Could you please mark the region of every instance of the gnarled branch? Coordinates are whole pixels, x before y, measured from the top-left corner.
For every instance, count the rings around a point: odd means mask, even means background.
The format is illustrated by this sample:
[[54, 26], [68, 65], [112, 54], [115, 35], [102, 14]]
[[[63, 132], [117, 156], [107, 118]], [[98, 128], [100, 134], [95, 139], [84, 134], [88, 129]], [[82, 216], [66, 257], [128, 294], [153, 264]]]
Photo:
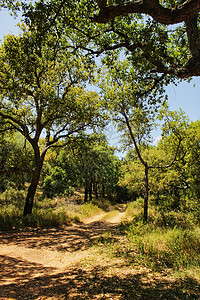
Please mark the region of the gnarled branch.
[[[200, 10], [200, 0], [187, 0], [179, 6], [175, 6], [171, 8], [166, 8], [161, 5], [158, 0], [135, 0], [137, 1], [126, 2], [122, 4], [118, 4], [107, 6], [101, 4], [99, 14], [95, 16], [92, 20], [99, 23], [105, 23], [113, 19], [118, 16], [127, 15], [133, 13], [143, 13], [148, 15], [152, 17], [156, 21], [165, 25], [176, 24], [190, 19], [191, 17], [196, 15]], [[98, 2], [100, 1], [95, 1]]]

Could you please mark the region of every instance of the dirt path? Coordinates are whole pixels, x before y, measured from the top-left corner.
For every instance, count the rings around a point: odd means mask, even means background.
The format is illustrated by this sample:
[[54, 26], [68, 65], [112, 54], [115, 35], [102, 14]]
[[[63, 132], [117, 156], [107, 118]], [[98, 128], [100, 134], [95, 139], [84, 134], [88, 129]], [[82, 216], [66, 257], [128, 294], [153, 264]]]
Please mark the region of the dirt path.
[[[30, 263], [37, 263], [42, 265], [46, 268], [51, 268], [54, 272], [54, 273], [62, 271], [68, 267], [88, 257], [89, 253], [88, 247], [94, 239], [97, 239], [102, 232], [110, 228], [115, 224], [119, 224], [124, 216], [124, 213], [117, 212], [119, 213], [106, 221], [101, 221], [102, 218], [106, 216], [106, 213], [99, 215], [93, 217], [85, 220], [83, 224], [70, 226], [63, 229], [34, 230], [17, 232], [12, 234], [8, 233], [0, 236], [1, 243], [0, 244], [0, 256], [8, 256], [15, 259], [25, 260]], [[6, 283], [7, 280], [5, 276], [4, 279], [0, 278], [0, 285]], [[36, 277], [39, 274], [35, 274]], [[40, 271], [39, 275], [41, 275]]]
[[[149, 270], [139, 267], [135, 269], [125, 263], [120, 257], [115, 259], [107, 257], [104, 253], [100, 253], [95, 247], [91, 247], [102, 233], [108, 230], [114, 230], [115, 226], [120, 223], [124, 216], [124, 212], [120, 212], [113, 214], [104, 214], [85, 220], [84, 223], [67, 227], [60, 229], [30, 229], [7, 232], [0, 232], [0, 300], [13, 300], [17, 299], [22, 300], [65, 300], [91, 300], [95, 299], [126, 300], [142, 299], [146, 300], [159, 299], [178, 299], [182, 300], [191, 299], [199, 299], [198, 296], [199, 285], [195, 282], [189, 281], [182, 283], [167, 277], [154, 276]], [[189, 290], [187, 294], [182, 291]]]
[[0, 267], [1, 271], [0, 276], [0, 287], [3, 286], [12, 284], [21, 283], [31, 278], [32, 280], [42, 276], [59, 274], [63, 272], [92, 255], [91, 251], [89, 248], [92, 243], [106, 230], [110, 229], [121, 221], [124, 216], [124, 212], [118, 213], [105, 221], [101, 221], [107, 214], [102, 214], [86, 220], [82, 224], [70, 226], [63, 229], [33, 229], [16, 231], [4, 233], [0, 233]]

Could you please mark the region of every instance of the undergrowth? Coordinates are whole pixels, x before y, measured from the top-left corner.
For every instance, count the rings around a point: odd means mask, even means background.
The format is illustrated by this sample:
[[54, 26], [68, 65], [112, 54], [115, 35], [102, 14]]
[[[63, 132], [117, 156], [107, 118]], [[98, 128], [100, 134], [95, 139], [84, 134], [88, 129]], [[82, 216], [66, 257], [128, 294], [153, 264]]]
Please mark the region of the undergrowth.
[[71, 224], [73, 222], [78, 223], [82, 219], [90, 217], [94, 215], [102, 212], [102, 210], [96, 205], [89, 203], [78, 205], [75, 203], [71, 202], [66, 198], [50, 199], [48, 198], [42, 199], [40, 194], [36, 194], [34, 206], [32, 214], [25, 217], [23, 217], [23, 211], [25, 200], [26, 195], [25, 191], [18, 191], [14, 189], [9, 189], [0, 195], [0, 229], [4, 230], [16, 228], [27, 227], [39, 227], [43, 228], [54, 227], [58, 227]]
[[197, 219], [189, 212], [165, 212], [165, 213], [156, 211], [155, 208], [151, 209], [149, 213], [149, 220], [148, 224], [143, 224], [142, 219], [142, 202], [140, 198], [139, 201], [127, 204], [126, 219], [118, 228], [116, 232], [108, 232], [103, 235], [96, 246], [101, 253], [106, 253], [110, 258], [115, 257], [120, 257], [124, 259], [125, 264], [135, 266], [143, 266], [151, 269], [157, 272], [172, 272], [178, 274], [182, 277], [187, 276], [200, 280], [200, 227]]

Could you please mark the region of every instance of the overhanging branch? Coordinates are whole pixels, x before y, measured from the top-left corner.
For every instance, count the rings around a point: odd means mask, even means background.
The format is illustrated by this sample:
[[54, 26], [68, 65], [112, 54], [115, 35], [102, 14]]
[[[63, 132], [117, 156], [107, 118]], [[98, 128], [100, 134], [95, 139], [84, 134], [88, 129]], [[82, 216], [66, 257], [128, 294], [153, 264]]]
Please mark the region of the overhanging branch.
[[[100, 23], [106, 23], [111, 20], [118, 16], [127, 15], [133, 13], [143, 13], [148, 15], [158, 22], [165, 25], [176, 24], [185, 21], [189, 19], [200, 11], [200, 0], [187, 0], [179, 6], [175, 6], [171, 8], [166, 8], [161, 5], [158, 0], [135, 0], [137, 1], [126, 2], [122, 4], [117, 4], [108, 6], [104, 5], [101, 5], [99, 14], [92, 18], [92, 21]], [[98, 2], [100, 1], [95, 1]]]

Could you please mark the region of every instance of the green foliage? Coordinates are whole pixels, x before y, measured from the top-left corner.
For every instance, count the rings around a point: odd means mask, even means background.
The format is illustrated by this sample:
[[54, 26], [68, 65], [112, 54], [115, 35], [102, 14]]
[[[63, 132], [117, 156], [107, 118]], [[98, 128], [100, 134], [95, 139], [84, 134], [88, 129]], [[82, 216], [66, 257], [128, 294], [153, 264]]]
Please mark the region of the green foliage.
[[96, 215], [103, 214], [105, 209], [107, 209], [111, 204], [106, 200], [101, 200], [95, 203], [87, 203], [79, 205], [76, 204], [73, 195], [73, 199], [64, 197], [55, 199], [43, 198], [39, 192], [35, 198], [35, 205], [32, 214], [24, 217], [22, 214], [22, 209], [24, 205], [25, 197], [25, 191], [20, 191], [13, 189], [9, 189], [0, 195], [0, 229], [3, 230], [16, 229], [26, 227], [39, 227], [43, 228], [54, 227], [59, 227], [69, 225], [73, 222], [77, 223], [87, 218], [93, 217]]
[[200, 233], [199, 229], [193, 230], [174, 229], [173, 231], [169, 231], [167, 235], [167, 245], [169, 249], [173, 254], [174, 260], [174, 265], [178, 267], [185, 267], [189, 266], [200, 267]]
[[70, 225], [72, 221], [74, 221], [72, 217], [68, 215], [64, 209], [60, 209], [56, 211], [50, 208], [44, 208], [46, 209], [41, 209], [33, 210], [33, 214], [29, 216], [24, 217], [23, 220], [23, 226], [39, 227], [43, 228], [54, 227], [58, 227], [66, 225]]
[[68, 195], [71, 190], [69, 183], [69, 181], [66, 174], [62, 168], [57, 166], [52, 169], [50, 175], [46, 175], [44, 179], [42, 187], [43, 187], [43, 194], [49, 196], [50, 198], [56, 195]]
[[76, 216], [77, 215], [81, 218], [86, 218], [94, 216], [96, 214], [102, 213], [102, 209], [92, 203], [88, 203], [80, 205], [75, 209]]
[[121, 61], [119, 55], [113, 56], [113, 61], [111, 62], [110, 57], [104, 60], [104, 69], [101, 68], [98, 75], [98, 80], [104, 100], [104, 104], [122, 137], [122, 139], [126, 146], [133, 144], [132, 138], [129, 127], [130, 126], [135, 140], [138, 145], [142, 145], [146, 142], [147, 144], [151, 139], [151, 131], [155, 126], [155, 118], [158, 107], [163, 101], [163, 96], [166, 82], [165, 77], [159, 77], [158, 75], [148, 74], [144, 66], [140, 65], [138, 68], [127, 59]]
[[2, 230], [13, 229], [11, 228], [21, 227], [22, 225], [22, 218], [20, 209], [15, 206], [16, 205], [11, 204], [7, 205], [2, 205], [1, 203], [0, 210], [0, 229]]
[[13, 12], [15, 13], [19, 10], [21, 1], [11, 0], [13, 1], [7, 0], [1, 0], [0, 7], [1, 8], [7, 8]]
[[[40, 176], [46, 153], [52, 147], [57, 146], [64, 146], [61, 141], [64, 139], [68, 140], [82, 133], [87, 129], [94, 130], [100, 130], [105, 124], [105, 119], [99, 103], [97, 93], [85, 89], [85, 84], [90, 82], [92, 77], [93, 67], [92, 61], [87, 57], [82, 55], [80, 50], [73, 54], [70, 50], [72, 46], [66, 36], [56, 31], [43, 34], [40, 30], [38, 31], [33, 24], [28, 27], [24, 23], [21, 27], [22, 32], [20, 36], [9, 35], [5, 38], [0, 50], [0, 96], [1, 100], [0, 107], [0, 115], [3, 125], [2, 131], [8, 131], [15, 130], [19, 132], [31, 146], [34, 153], [33, 160], [33, 167], [31, 183], [27, 196], [28, 197], [25, 205], [24, 214], [30, 214], [32, 211], [33, 200]], [[45, 138], [42, 143], [40, 139], [43, 134]]]
[[[200, 235], [199, 226], [193, 226], [192, 229], [188, 221], [187, 227], [184, 226], [184, 215], [182, 215], [183, 218], [180, 224], [176, 223], [173, 229], [167, 226], [169, 224], [160, 227], [156, 222], [144, 225], [138, 217], [141, 212], [141, 208], [139, 208], [137, 203], [132, 203], [128, 209], [132, 207], [133, 213], [136, 212], [132, 222], [125, 222], [120, 225], [118, 233], [105, 233], [98, 243], [99, 250], [112, 257], [123, 257], [129, 265], [136, 266], [143, 266], [150, 268], [154, 271], [167, 272], [171, 271], [176, 272], [190, 274], [192, 269], [197, 275], [200, 270], [200, 257], [199, 253], [200, 241]], [[176, 216], [173, 217], [177, 220]]]
[[[64, 32], [71, 44], [71, 50], [83, 48], [87, 54], [89, 53], [91, 57], [95, 54], [99, 55], [103, 53], [109, 54], [117, 49], [131, 61], [134, 65], [138, 66], [143, 65], [150, 74], [157, 72], [185, 78], [195, 75], [199, 75], [197, 59], [198, 57], [198, 43], [193, 44], [191, 40], [198, 40], [198, 32], [199, 18], [192, 18], [191, 11], [186, 9], [184, 5], [180, 5], [180, 1], [164, 1], [150, 4], [157, 9], [152, 9], [147, 5], [138, 4], [134, 14], [132, 10], [125, 13], [123, 9], [127, 9], [132, 6], [126, 5], [122, 8], [119, 4], [124, 4], [124, 1], [95, 1], [89, 0], [67, 1], [54, 0], [42, 1], [37, 0], [30, 3], [26, 1], [17, 1], [22, 3], [22, 8], [24, 20], [30, 27], [36, 31], [38, 36], [44, 36], [51, 32], [57, 32], [60, 36]], [[16, 1], [3, 1], [3, 4], [14, 5]], [[112, 12], [113, 9], [118, 12], [115, 18]], [[177, 20], [175, 16], [179, 18], [181, 14], [183, 20]], [[177, 24], [174, 26], [167, 26], [168, 23]], [[184, 9], [184, 14], [180, 11]], [[183, 15], [184, 15], [186, 23], [184, 21]], [[159, 17], [164, 14], [161, 19]]]
[[0, 194], [0, 229], [4, 230], [29, 226], [32, 227], [39, 227], [43, 228], [48, 227], [57, 227], [71, 224], [72, 221], [77, 221], [78, 219], [77, 215], [72, 216], [67, 212], [65, 208], [59, 207], [56, 209], [51, 207], [53, 202], [43, 198], [42, 202], [40, 198], [37, 194], [37, 203], [32, 215], [24, 217], [22, 215], [22, 209], [24, 205], [25, 197], [25, 191], [18, 191], [14, 189], [8, 189], [4, 193]]
[[[160, 115], [163, 121], [161, 138], [157, 146], [149, 146], [145, 148], [141, 148], [141, 154], [144, 160], [148, 162], [149, 168], [149, 182], [150, 204], [155, 206], [163, 215], [173, 210], [179, 211], [180, 210], [190, 212], [198, 217], [200, 206], [198, 190], [199, 192], [199, 170], [198, 166], [199, 148], [199, 121], [194, 122], [190, 122], [182, 111], [172, 112], [165, 108], [160, 111]], [[120, 185], [125, 186], [129, 190], [136, 192], [138, 196], [143, 196], [144, 185], [143, 178], [144, 167], [137, 157], [134, 151], [130, 151], [123, 163], [122, 168], [122, 175], [120, 179]]]
[[[96, 134], [88, 135], [82, 135], [71, 140], [59, 153], [56, 151], [52, 151], [47, 158], [47, 163], [42, 176], [42, 185], [44, 193], [53, 195], [66, 193], [67, 194], [71, 192], [71, 187], [80, 187], [89, 188], [92, 184], [93, 186], [94, 193], [96, 198], [103, 197], [115, 198], [118, 192], [117, 190], [120, 173], [120, 161], [114, 154], [114, 149], [108, 145], [108, 143], [104, 137]], [[103, 191], [104, 189], [104, 195], [102, 195]]]
[[0, 137], [0, 173], [1, 177], [0, 184], [1, 190], [7, 189], [12, 186], [13, 186], [19, 189], [24, 189], [24, 184], [30, 180], [30, 174], [32, 170], [33, 166], [32, 162], [33, 160], [33, 152], [29, 144], [17, 133], [11, 134], [5, 134]]
[[25, 198], [25, 191], [21, 190], [23, 191], [16, 190], [15, 188], [8, 188], [10, 189], [6, 189], [3, 193], [0, 194], [0, 205], [5, 207], [11, 205], [11, 206], [13, 205], [20, 209], [23, 207]]
[[126, 219], [131, 220], [135, 219], [139, 220], [137, 219], [142, 219], [142, 217], [141, 213], [144, 201], [142, 198], [138, 198], [136, 201], [132, 202], [128, 202], [127, 204], [126, 211], [126, 216], [125, 214]]
[[102, 198], [98, 199], [94, 198], [93, 200], [92, 198], [92, 204], [96, 206], [97, 206], [104, 211], [108, 211], [109, 207], [110, 209], [111, 203], [108, 199]]

